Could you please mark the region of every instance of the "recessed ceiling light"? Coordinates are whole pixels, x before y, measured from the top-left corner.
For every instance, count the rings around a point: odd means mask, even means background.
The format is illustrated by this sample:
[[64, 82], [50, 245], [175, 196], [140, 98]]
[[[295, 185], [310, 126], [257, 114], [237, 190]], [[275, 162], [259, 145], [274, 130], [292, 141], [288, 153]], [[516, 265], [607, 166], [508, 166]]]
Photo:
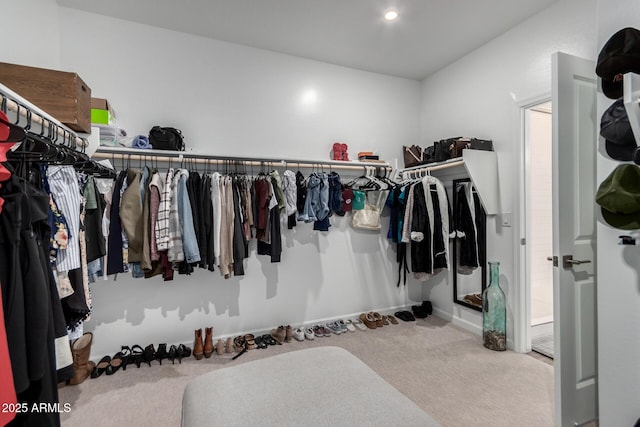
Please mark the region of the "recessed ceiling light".
[[395, 10], [389, 10], [384, 13], [384, 19], [387, 21], [393, 21], [397, 19], [398, 17], [398, 12]]

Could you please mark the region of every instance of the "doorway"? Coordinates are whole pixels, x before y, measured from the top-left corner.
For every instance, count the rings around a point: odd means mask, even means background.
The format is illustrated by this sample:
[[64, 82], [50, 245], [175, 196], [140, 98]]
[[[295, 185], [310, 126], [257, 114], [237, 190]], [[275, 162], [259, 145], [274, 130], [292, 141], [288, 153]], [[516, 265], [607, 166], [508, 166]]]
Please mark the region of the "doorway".
[[527, 162], [525, 177], [525, 216], [527, 248], [525, 258], [525, 270], [530, 320], [528, 325], [531, 349], [534, 351], [550, 358], [554, 358], [553, 307], [553, 264], [548, 259], [553, 251], [552, 216], [552, 107], [549, 99], [525, 108], [524, 113], [525, 146]]

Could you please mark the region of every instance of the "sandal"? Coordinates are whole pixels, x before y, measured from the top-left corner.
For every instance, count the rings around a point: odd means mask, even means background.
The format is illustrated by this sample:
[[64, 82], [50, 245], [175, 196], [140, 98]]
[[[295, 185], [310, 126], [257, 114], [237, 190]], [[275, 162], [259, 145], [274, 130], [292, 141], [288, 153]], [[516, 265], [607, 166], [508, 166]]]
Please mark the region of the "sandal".
[[392, 315], [387, 315], [386, 317], [389, 322], [394, 325], [398, 325], [399, 323], [396, 318]]
[[232, 357], [232, 361], [236, 359], [242, 355], [247, 352], [247, 347], [243, 337], [236, 337], [234, 340], [234, 346], [237, 350], [239, 348], [238, 346], [238, 342], [242, 342], [242, 348], [237, 351], [240, 351], [236, 355]]
[[367, 328], [372, 329], [376, 329], [377, 327], [377, 323], [371, 313], [362, 313], [360, 316], [360, 320]]
[[131, 359], [139, 369], [142, 361], [143, 353], [144, 352], [143, 348], [139, 345], [135, 345], [131, 347]]
[[278, 345], [278, 343], [271, 335], [267, 334], [260, 336], [260, 339], [261, 337], [263, 343], [267, 346], [271, 346]]
[[236, 351], [237, 352], [241, 352], [244, 350], [246, 350], [245, 345], [245, 341], [243, 336], [236, 336], [234, 340], [234, 348]]
[[380, 313], [376, 312], [370, 312], [370, 313], [375, 321], [377, 327], [383, 327], [384, 325], [384, 319], [382, 315]]
[[246, 334], [244, 337], [244, 338], [246, 345], [247, 350], [252, 350], [257, 348], [255, 341], [255, 338], [253, 334]]
[[414, 321], [416, 320], [412, 313], [406, 310], [402, 310], [395, 313], [394, 312], [395, 317], [396, 317], [406, 322]]
[[255, 343], [258, 349], [264, 349], [268, 347], [268, 346], [264, 340], [263, 336], [260, 336], [255, 338]]

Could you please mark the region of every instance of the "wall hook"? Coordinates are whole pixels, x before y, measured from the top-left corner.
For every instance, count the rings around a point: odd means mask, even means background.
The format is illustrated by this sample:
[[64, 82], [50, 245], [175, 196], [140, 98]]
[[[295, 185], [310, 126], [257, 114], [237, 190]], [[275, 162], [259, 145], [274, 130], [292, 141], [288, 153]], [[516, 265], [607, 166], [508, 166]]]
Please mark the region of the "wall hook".
[[628, 235], [622, 235], [618, 237], [623, 240], [621, 240], [621, 242], [622, 245], [636, 245], [636, 238], [633, 237]]

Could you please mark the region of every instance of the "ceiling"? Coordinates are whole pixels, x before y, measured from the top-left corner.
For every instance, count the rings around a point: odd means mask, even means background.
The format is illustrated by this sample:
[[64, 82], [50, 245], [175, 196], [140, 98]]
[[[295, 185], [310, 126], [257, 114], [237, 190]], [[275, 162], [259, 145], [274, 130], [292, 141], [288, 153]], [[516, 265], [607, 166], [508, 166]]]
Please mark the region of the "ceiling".
[[[420, 80], [472, 51], [558, 0], [218, 0], [56, 0], [62, 6], [173, 30], [373, 72]], [[392, 8], [398, 11], [399, 17], [393, 22], [384, 22], [383, 13]]]

